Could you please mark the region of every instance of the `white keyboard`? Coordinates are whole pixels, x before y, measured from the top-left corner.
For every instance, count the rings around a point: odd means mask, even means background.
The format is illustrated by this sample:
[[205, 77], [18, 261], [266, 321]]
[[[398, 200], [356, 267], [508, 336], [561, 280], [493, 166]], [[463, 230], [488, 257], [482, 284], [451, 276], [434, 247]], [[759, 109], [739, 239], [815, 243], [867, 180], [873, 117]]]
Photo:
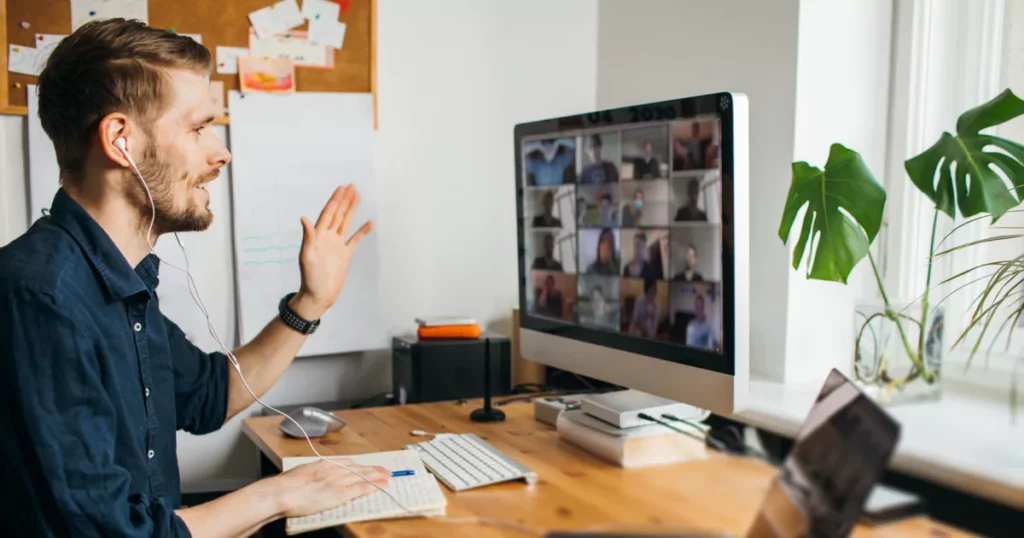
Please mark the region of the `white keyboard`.
[[424, 465], [444, 484], [453, 491], [460, 491], [503, 482], [521, 479], [532, 485], [537, 481], [537, 475], [475, 434], [440, 434], [432, 440], [406, 446], [419, 451]]

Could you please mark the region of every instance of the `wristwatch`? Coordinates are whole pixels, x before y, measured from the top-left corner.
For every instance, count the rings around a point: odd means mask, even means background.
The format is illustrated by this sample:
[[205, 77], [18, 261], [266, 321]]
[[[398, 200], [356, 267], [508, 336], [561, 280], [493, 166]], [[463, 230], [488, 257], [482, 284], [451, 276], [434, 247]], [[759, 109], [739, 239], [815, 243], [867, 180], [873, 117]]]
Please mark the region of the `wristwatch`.
[[288, 304], [295, 293], [293, 292], [285, 296], [281, 301], [279, 305], [279, 315], [282, 321], [288, 326], [305, 335], [310, 335], [314, 333], [320, 324], [320, 320], [307, 321], [293, 311]]

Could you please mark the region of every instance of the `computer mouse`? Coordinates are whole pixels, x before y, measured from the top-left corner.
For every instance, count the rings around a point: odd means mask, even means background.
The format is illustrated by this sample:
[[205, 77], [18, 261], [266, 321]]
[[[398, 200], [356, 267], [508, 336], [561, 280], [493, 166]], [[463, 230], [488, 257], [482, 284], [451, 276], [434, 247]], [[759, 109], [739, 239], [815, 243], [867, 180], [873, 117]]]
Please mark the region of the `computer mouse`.
[[[319, 437], [331, 432], [340, 430], [346, 425], [344, 421], [333, 414], [315, 407], [304, 406], [288, 414], [299, 424], [309, 437]], [[286, 436], [297, 438], [304, 438], [303, 433], [296, 424], [287, 418], [282, 418], [279, 428]]]

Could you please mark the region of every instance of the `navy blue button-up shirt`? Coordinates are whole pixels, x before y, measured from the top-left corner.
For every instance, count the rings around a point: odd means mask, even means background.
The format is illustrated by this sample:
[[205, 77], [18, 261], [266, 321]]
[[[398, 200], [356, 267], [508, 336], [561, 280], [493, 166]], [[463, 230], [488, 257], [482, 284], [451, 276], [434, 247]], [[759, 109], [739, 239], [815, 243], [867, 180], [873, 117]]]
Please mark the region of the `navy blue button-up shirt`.
[[49, 216], [37, 220], [28, 232], [0, 250], [0, 373], [4, 396], [0, 408], [0, 528], [19, 536], [188, 536], [189, 531], [173, 511], [181, 505], [176, 449], [176, 430], [200, 434], [216, 430], [224, 423], [227, 409], [227, 358], [221, 354], [206, 354], [191, 344], [175, 324], [161, 314], [157, 297], [158, 260], [151, 254], [133, 269], [103, 229], [62, 188], [55, 197]]

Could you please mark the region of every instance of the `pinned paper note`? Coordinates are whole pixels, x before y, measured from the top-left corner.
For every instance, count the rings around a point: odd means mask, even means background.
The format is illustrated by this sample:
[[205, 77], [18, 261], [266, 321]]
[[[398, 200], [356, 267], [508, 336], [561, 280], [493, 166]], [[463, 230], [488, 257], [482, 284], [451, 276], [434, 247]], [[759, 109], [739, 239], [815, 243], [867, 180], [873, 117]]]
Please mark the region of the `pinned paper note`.
[[38, 49], [19, 45], [9, 45], [8, 66], [8, 70], [11, 72], [29, 75], [38, 75], [42, 68], [38, 61]]
[[314, 44], [310, 42], [306, 31], [294, 30], [265, 39], [260, 38], [250, 29], [250, 54], [255, 57], [286, 58], [290, 59], [294, 62], [296, 67], [329, 68], [334, 68], [334, 55], [331, 49], [323, 45]]
[[58, 34], [36, 34], [36, 45], [38, 58], [37, 61], [40, 70], [44, 67], [49, 57], [59, 42], [67, 36]]
[[302, 16], [310, 21], [317, 20], [338, 20], [341, 6], [337, 2], [326, 0], [304, 0], [302, 6]]
[[148, 25], [148, 0], [70, 0], [71, 12], [72, 32], [89, 21], [120, 17], [127, 19], [136, 19]]
[[241, 92], [246, 93], [295, 93], [295, 76], [294, 63], [286, 58], [267, 58], [248, 56], [239, 57], [239, 72]]
[[224, 115], [225, 102], [224, 83], [221, 81], [211, 81], [210, 84], [209, 91], [210, 97], [215, 109], [214, 114], [219, 117]]
[[260, 38], [268, 38], [301, 25], [305, 22], [296, 0], [285, 0], [250, 13], [248, 17], [252, 27]]
[[243, 56], [249, 56], [249, 48], [217, 46], [216, 49], [216, 70], [218, 74], [238, 74], [238, 65], [237, 58]]
[[298, 4], [296, 0], [283, 0], [273, 5], [273, 12], [274, 16], [278, 21], [281, 31], [285, 31], [299, 26], [305, 23], [305, 19], [303, 17]]
[[343, 44], [346, 28], [345, 24], [336, 20], [321, 20], [311, 20], [309, 24], [309, 41], [314, 44], [323, 45], [336, 49], [341, 49]]

